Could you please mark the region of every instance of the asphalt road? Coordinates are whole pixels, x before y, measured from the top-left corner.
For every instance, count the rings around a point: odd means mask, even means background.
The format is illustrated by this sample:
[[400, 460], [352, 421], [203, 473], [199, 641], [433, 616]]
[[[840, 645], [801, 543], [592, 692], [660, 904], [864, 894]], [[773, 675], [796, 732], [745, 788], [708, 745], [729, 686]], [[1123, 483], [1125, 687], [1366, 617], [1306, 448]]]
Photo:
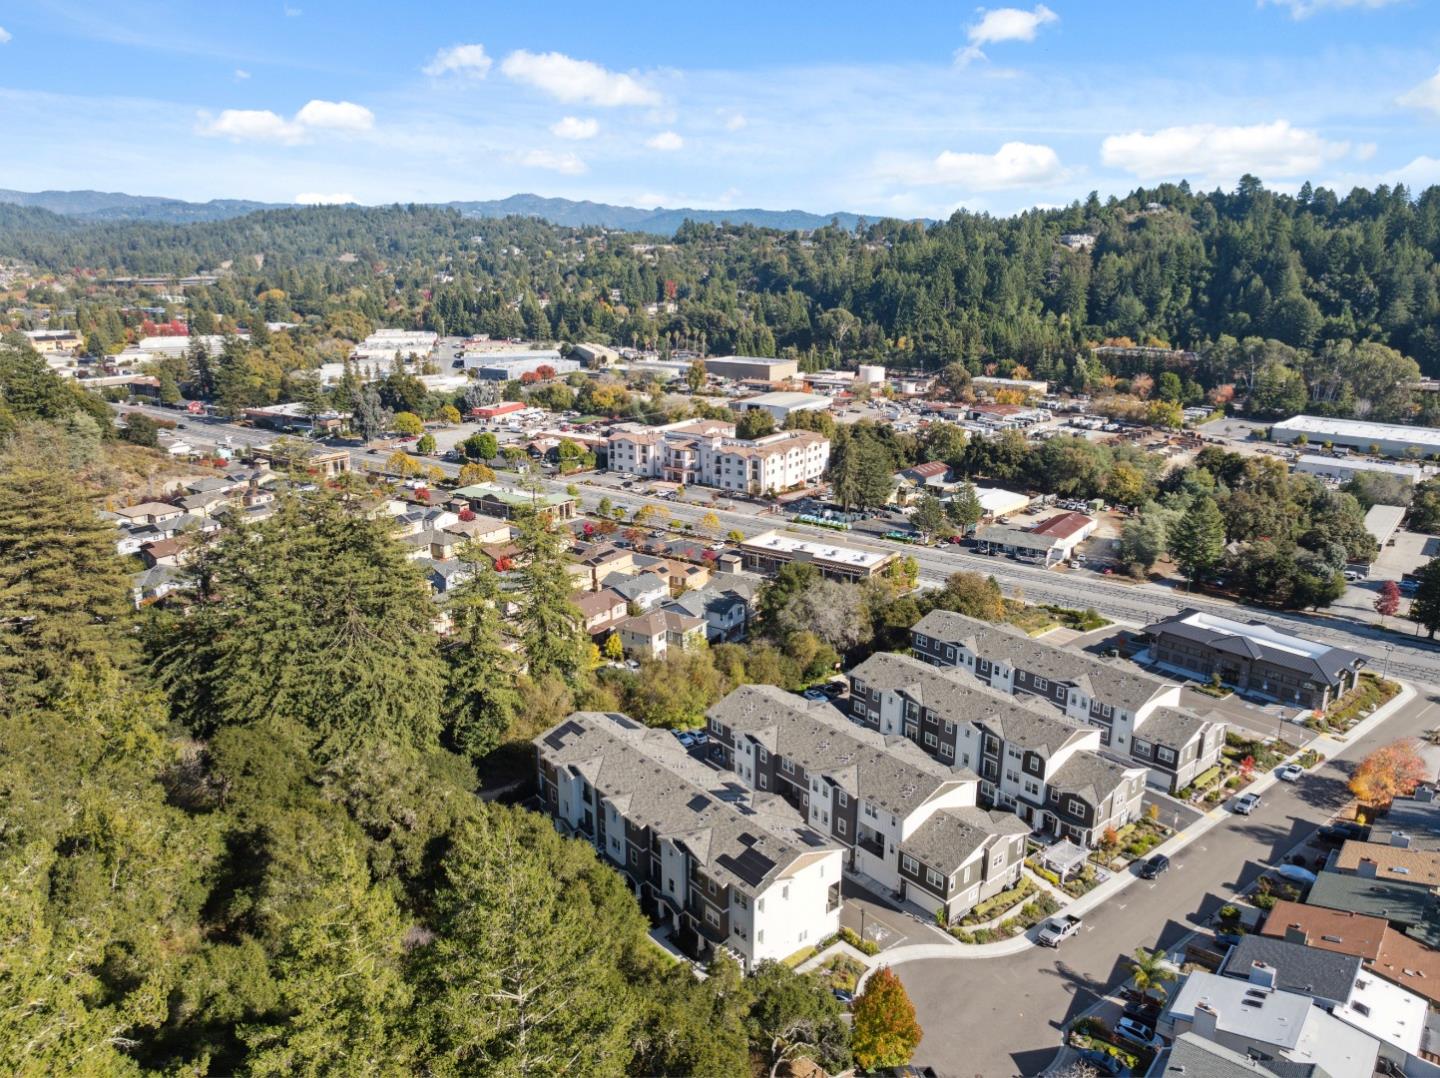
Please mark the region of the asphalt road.
[[[579, 476], [583, 503], [592, 507], [602, 496], [631, 512], [644, 504], [664, 507], [670, 520], [693, 523], [713, 511], [725, 529], [739, 528], [748, 535], [774, 526], [857, 547], [912, 555], [920, 566], [922, 583], [937, 584], [959, 569], [992, 574], [1009, 594], [1034, 602], [1093, 609], [1114, 620], [1142, 626], [1188, 606], [1242, 620], [1258, 620], [1285, 630], [1371, 655], [1377, 668], [1387, 663], [1382, 647], [1392, 645], [1387, 671], [1403, 678], [1440, 683], [1440, 646], [1414, 635], [1386, 633], [1353, 619], [1308, 613], [1264, 611], [1190, 594], [1181, 589], [1154, 584], [1126, 584], [1082, 570], [1045, 570], [1000, 557], [981, 556], [958, 546], [927, 547], [894, 543], [877, 538], [788, 523], [783, 514], [766, 513], [767, 506], [739, 499], [730, 503], [734, 508], [714, 509], [708, 498], [693, 490], [694, 501], [668, 501], [606, 486], [587, 486]], [[235, 444], [263, 444], [277, 437], [269, 432], [186, 415], [170, 409], [143, 406], [138, 409], [162, 419], [187, 423], [185, 434], [218, 440], [230, 437]], [[370, 451], [363, 448], [351, 448], [356, 467], [381, 467], [390, 451]], [[458, 474], [458, 465], [435, 461], [446, 474]], [[573, 480], [548, 482], [548, 486], [560, 491]]]
[[1128, 978], [1129, 959], [1136, 947], [1170, 946], [1205, 922], [1232, 893], [1249, 885], [1266, 864], [1274, 863], [1347, 802], [1345, 784], [1355, 761], [1381, 744], [1440, 724], [1440, 694], [1425, 690], [1401, 712], [1296, 783], [1273, 785], [1254, 816], [1230, 818], [1173, 857], [1171, 870], [1154, 883], [1139, 881], [1087, 916], [1081, 934], [1053, 950], [1038, 947], [1015, 956], [982, 960], [928, 960], [895, 967], [914, 1001], [925, 1034], [914, 1063], [933, 1066], [945, 1078], [1040, 1074], [1060, 1045], [1064, 1025]]

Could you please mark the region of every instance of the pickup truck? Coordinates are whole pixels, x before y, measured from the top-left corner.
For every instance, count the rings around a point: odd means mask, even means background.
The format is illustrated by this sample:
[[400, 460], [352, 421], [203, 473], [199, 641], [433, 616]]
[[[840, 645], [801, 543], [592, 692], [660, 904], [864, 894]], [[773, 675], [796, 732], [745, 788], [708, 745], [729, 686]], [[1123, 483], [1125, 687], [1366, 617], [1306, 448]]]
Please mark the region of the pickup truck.
[[1051, 918], [1041, 928], [1037, 936], [1038, 942], [1049, 947], [1058, 947], [1062, 941], [1077, 933], [1082, 926], [1082, 919], [1070, 914]]

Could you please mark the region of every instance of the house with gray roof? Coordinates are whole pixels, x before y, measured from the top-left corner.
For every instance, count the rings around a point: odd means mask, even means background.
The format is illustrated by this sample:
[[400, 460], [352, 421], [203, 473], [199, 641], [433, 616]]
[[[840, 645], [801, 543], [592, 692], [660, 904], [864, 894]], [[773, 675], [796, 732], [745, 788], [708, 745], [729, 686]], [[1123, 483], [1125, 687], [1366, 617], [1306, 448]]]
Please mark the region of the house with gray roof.
[[1329, 1009], [1343, 1004], [1349, 999], [1362, 966], [1361, 957], [1311, 947], [1272, 936], [1247, 934], [1229, 952], [1219, 972], [1223, 975], [1248, 980], [1255, 962], [1274, 968], [1276, 988], [1309, 996]]
[[1323, 709], [1355, 687], [1361, 669], [1370, 661], [1362, 654], [1287, 633], [1259, 621], [1243, 622], [1190, 608], [1147, 626], [1150, 658], [1160, 667], [1205, 680], [1216, 674], [1224, 685], [1304, 708]]
[[[978, 902], [1014, 883], [1020, 875], [1026, 830], [976, 809], [978, 781], [974, 773], [949, 767], [933, 759], [903, 737], [887, 737], [854, 724], [829, 703], [813, 703], [773, 686], [750, 685], [737, 688], [707, 712], [713, 758], [753, 790], [779, 793], [806, 816], [811, 826], [849, 848], [848, 867], [900, 896], [928, 917], [943, 908], [949, 918], [961, 916]], [[953, 811], [960, 813], [955, 819], [940, 818]]]
[[1322, 871], [1305, 899], [1307, 904], [1384, 919], [1404, 934], [1430, 947], [1440, 948], [1440, 898], [1433, 889], [1423, 884], [1348, 875], [1330, 871]]
[[1102, 757], [1102, 729], [1072, 719], [1027, 696], [1019, 697], [998, 693], [960, 670], [938, 667], [906, 655], [877, 652], [851, 671], [850, 713], [853, 720], [886, 736], [905, 737], [944, 764], [972, 770], [979, 774], [981, 799], [995, 808], [1012, 811], [1036, 831], [1047, 831], [1091, 847], [1111, 828], [1117, 829], [1140, 816], [1147, 770]]
[[1181, 685], [1155, 678], [1119, 661], [1114, 662], [1031, 638], [1020, 630], [937, 609], [924, 616], [912, 629], [912, 648], [917, 657], [938, 666], [961, 670], [1000, 692], [1042, 700], [1074, 719], [1094, 724], [1102, 730], [1102, 745], [1117, 758], [1148, 768], [1150, 783], [1174, 793], [1221, 759], [1226, 724], [1215, 715], [1200, 716], [1180, 707]]
[[650, 729], [620, 713], [577, 712], [535, 739], [540, 802], [561, 831], [592, 843], [604, 861], [623, 875], [650, 917], [668, 930], [679, 947], [702, 961], [723, 950], [737, 956], [748, 969], [766, 959], [780, 960], [838, 930], [843, 859], [842, 846], [825, 838], [780, 796], [754, 790], [692, 759], [668, 732]]
[[1158, 1059], [1155, 1067], [1149, 1073], [1160, 1078], [1331, 1078], [1319, 1064], [1272, 1058], [1262, 1060], [1201, 1037], [1192, 1031], [1179, 1035], [1169, 1050]]
[[619, 595], [641, 612], [648, 611], [668, 598], [670, 593], [667, 576], [650, 571], [633, 572], [610, 572], [600, 580], [599, 587], [607, 589]]
[[705, 621], [707, 640], [712, 643], [727, 642], [741, 639], [745, 636], [749, 618], [749, 604], [745, 597], [719, 583], [712, 583], [702, 588], [684, 592], [677, 597], [663, 602], [662, 609], [673, 610]]

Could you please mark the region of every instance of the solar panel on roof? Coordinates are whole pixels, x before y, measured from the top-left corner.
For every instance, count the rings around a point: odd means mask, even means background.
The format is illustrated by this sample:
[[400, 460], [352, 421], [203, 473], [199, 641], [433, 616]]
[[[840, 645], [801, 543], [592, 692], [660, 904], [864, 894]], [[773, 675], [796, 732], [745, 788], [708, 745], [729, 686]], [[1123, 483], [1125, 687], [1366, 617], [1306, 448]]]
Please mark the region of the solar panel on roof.
[[703, 810], [711, 804], [709, 798], [702, 794], [697, 794], [690, 799], [687, 803], [687, 809], [697, 812]]
[[775, 862], [751, 847], [738, 856], [724, 855], [717, 858], [717, 864], [727, 869], [743, 881], [752, 886], [758, 885], [775, 866]]
[[572, 720], [568, 720], [547, 735], [544, 742], [548, 747], [559, 750], [564, 747], [564, 743], [567, 736], [583, 732], [583, 727], [578, 723]]

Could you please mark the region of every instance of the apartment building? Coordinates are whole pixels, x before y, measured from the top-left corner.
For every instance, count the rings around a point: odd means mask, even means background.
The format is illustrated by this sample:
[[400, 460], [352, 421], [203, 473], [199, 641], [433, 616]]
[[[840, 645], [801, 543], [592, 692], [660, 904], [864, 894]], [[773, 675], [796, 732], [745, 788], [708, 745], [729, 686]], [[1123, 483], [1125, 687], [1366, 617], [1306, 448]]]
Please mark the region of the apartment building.
[[988, 689], [959, 670], [940, 669], [905, 654], [877, 653], [851, 671], [851, 719], [886, 736], [901, 735], [943, 764], [979, 773], [981, 798], [994, 807], [1011, 811], [1034, 830], [1049, 831], [1086, 845], [1095, 845], [1106, 831], [1137, 819], [1141, 813], [1146, 771], [1102, 756], [1102, 730], [1050, 711], [1037, 702], [1015, 700]]
[[673, 737], [615, 713], [579, 712], [535, 739], [540, 799], [560, 830], [592, 843], [602, 858], [624, 876], [649, 916], [670, 930], [677, 946], [700, 961], [722, 950], [735, 954], [747, 969], [766, 959], [782, 959], [838, 930], [843, 859], [842, 846], [821, 836], [781, 796], [753, 791], [690, 758]]
[[1195, 777], [1219, 762], [1224, 748], [1226, 724], [1215, 715], [1201, 716], [1179, 706], [1182, 686], [1076, 651], [1047, 644], [1013, 629], [939, 609], [928, 614], [911, 629], [914, 655], [934, 665], [959, 669], [999, 692], [1042, 699], [1070, 718], [1100, 727], [1102, 745], [1113, 755], [1149, 770], [1148, 782], [1172, 793], [1190, 784]]
[[976, 808], [977, 780], [973, 774], [943, 766], [904, 740], [861, 729], [828, 703], [811, 703], [773, 686], [742, 686], [708, 711], [713, 756], [752, 790], [778, 793], [805, 815], [810, 826], [849, 848], [848, 867], [895, 893], [929, 917], [942, 908], [948, 920], [960, 917], [978, 902], [1013, 884], [1019, 878], [1027, 829], [1012, 817]]
[[757, 439], [738, 439], [733, 424], [701, 419], [649, 428], [638, 427], [614, 432], [607, 438], [608, 469], [688, 485], [698, 485], [754, 494], [783, 491], [818, 482], [828, 465], [830, 442], [823, 435], [810, 431], [782, 431]]

